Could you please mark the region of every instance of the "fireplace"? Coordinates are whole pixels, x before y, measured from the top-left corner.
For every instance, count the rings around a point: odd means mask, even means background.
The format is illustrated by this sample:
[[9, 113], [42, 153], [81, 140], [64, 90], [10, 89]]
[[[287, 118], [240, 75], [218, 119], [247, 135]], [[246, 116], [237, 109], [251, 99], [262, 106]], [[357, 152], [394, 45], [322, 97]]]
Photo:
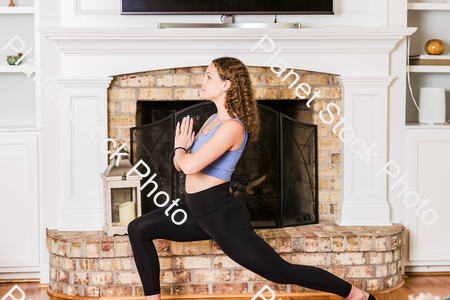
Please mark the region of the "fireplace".
[[[310, 120], [301, 122], [318, 125], [319, 175], [319, 225], [257, 230], [284, 258], [293, 263], [323, 264], [325, 268], [357, 284], [376, 291], [395, 286], [401, 281], [401, 255], [404, 242], [403, 231], [386, 233], [387, 228], [371, 228], [366, 226], [391, 226], [390, 220], [400, 213], [398, 207], [391, 210], [387, 199], [396, 195], [388, 189], [387, 175], [375, 173], [391, 158], [397, 160], [402, 154], [387, 145], [400, 136], [404, 125], [403, 104], [405, 63], [395, 63], [405, 61], [405, 38], [417, 29], [379, 25], [397, 23], [392, 17], [403, 9], [402, 5], [368, 6], [357, 0], [340, 7], [345, 12], [334, 18], [309, 18], [301, 29], [277, 28], [270, 29], [214, 28], [157, 28], [147, 21], [134, 22], [116, 15], [99, 4], [99, 12], [63, 3], [64, 22], [43, 22], [38, 29], [44, 50], [40, 68], [50, 78], [49, 82], [41, 82], [42, 76], [36, 76], [40, 93], [41, 115], [36, 122], [42, 125], [42, 158], [44, 162], [54, 161], [43, 172], [42, 207], [54, 209], [42, 217], [49, 226], [58, 226], [59, 231], [75, 231], [75, 235], [82, 237], [77, 231], [100, 230], [104, 224], [103, 190], [100, 175], [109, 163], [109, 155], [116, 150], [117, 142], [124, 141], [130, 146], [130, 128], [142, 125], [136, 117], [136, 106], [140, 101], [177, 100], [182, 104], [201, 99], [199, 86], [195, 84], [213, 59], [223, 56], [235, 56], [248, 66], [258, 99], [297, 100], [288, 82], [281, 82], [269, 67], [280, 59], [301, 75], [301, 81], [323, 91], [306, 112], [300, 112]], [[50, 282], [52, 291], [70, 294], [79, 289], [79, 296], [144, 296], [134, 269], [125, 271], [121, 262], [108, 278], [131, 280], [134, 287], [120, 284], [113, 286], [104, 285], [104, 277], [97, 277], [98, 285], [90, 277], [87, 283], [94, 286], [77, 287], [57, 280], [73, 279], [78, 270], [67, 269], [66, 261], [74, 261], [77, 266], [89, 260], [89, 268], [82, 275], [89, 276], [107, 256], [113, 261], [133, 261], [126, 237], [115, 236], [113, 240], [97, 236], [88, 236], [81, 241], [59, 233], [53, 235], [47, 234], [47, 245], [50, 256], [44, 255], [41, 265], [41, 282]], [[215, 294], [223, 292], [248, 293], [261, 288], [261, 280], [244, 282], [245, 270], [233, 266], [212, 240], [182, 243], [158, 240], [158, 253], [163, 256], [164, 279], [171, 280], [180, 273], [187, 274], [186, 283], [163, 282], [164, 294], [181, 294], [194, 293]], [[349, 131], [341, 131], [344, 126], [356, 132], [355, 138], [362, 138], [368, 146], [376, 143], [378, 156], [372, 158], [369, 168], [354, 150], [351, 143], [340, 142], [339, 134], [349, 138]], [[384, 258], [374, 264], [356, 266], [326, 264], [334, 256], [370, 256]], [[212, 283], [195, 281], [194, 272], [216, 272], [217, 267], [231, 270], [231, 282]], [[327, 116], [326, 107], [331, 102], [342, 108], [340, 117], [347, 117], [345, 124], [338, 125], [339, 117], [330, 124], [322, 122], [318, 115], [322, 110]], [[197, 259], [211, 261], [211, 265], [173, 269], [175, 262], [196, 254]], [[272, 53], [252, 48], [265, 34], [277, 44]], [[292, 286], [277, 287], [277, 293], [300, 292]], [[57, 100], [68, 105], [55, 106], [55, 85], [59, 87], [60, 95]], [[386, 277], [379, 277], [377, 269], [395, 270]], [[83, 122], [72, 122], [70, 115], [85, 117]], [[274, 60], [267, 62], [279, 49], [283, 49]], [[98, 15], [106, 12], [99, 28]], [[356, 150], [363, 153], [366, 149], [359, 143]], [[363, 20], [366, 27], [355, 27]], [[389, 255], [394, 261], [384, 259]]]
[[[230, 191], [248, 206], [253, 228], [264, 228], [283, 227], [318, 223], [318, 133], [316, 125], [299, 120], [299, 111], [306, 108], [306, 101], [296, 100], [264, 100], [258, 102], [261, 129], [257, 143], [246, 146], [230, 180]], [[173, 148], [174, 134], [177, 122], [187, 115], [194, 117], [194, 131], [198, 132], [208, 117], [216, 112], [216, 106], [210, 101], [138, 101], [136, 109], [136, 126], [130, 129], [130, 141], [131, 147], [130, 159], [133, 165], [142, 159], [156, 175], [152, 180], [158, 183], [158, 190], [165, 190], [174, 200], [179, 198], [185, 203], [185, 174], [176, 170], [169, 156]], [[154, 189], [154, 185], [148, 185], [141, 191], [142, 207], [142, 215], [159, 208], [153, 202], [153, 195], [147, 196]], [[144, 166], [140, 165], [140, 171], [145, 173]], [[142, 186], [150, 178], [143, 178]]]
[[[312, 184], [293, 185], [302, 191], [314, 191], [318, 185], [318, 223], [337, 220], [340, 189], [340, 167], [341, 153], [339, 131], [333, 132], [332, 127], [337, 123], [325, 124], [319, 117], [319, 112], [330, 103], [340, 106], [341, 90], [336, 75], [298, 69], [293, 70], [299, 75], [301, 82], [307, 82], [312, 88], [312, 94], [321, 91], [321, 99], [312, 101], [311, 107], [307, 105], [310, 95], [301, 100], [295, 93], [295, 88], [289, 88], [294, 79], [293, 74], [284, 80], [276, 75], [270, 68], [253, 66], [247, 66], [258, 103], [308, 125], [313, 124], [317, 126], [318, 142], [318, 155], [315, 162], [318, 166], [318, 181], [314, 178]], [[125, 74], [115, 77], [108, 90], [108, 115], [109, 137], [126, 143], [128, 152], [134, 134], [129, 130], [133, 127], [142, 126], [157, 122], [190, 106], [205, 102], [200, 93], [200, 81], [208, 66], [195, 66], [191, 67], [174, 68]], [[297, 209], [279, 205], [275, 218], [269, 223], [263, 221], [268, 219], [256, 216], [266, 212], [249, 207], [249, 211], [255, 209], [254, 227], [265, 227], [288, 226], [297, 222], [289, 222], [279, 214], [283, 209], [288, 213]], [[176, 183], [179, 187], [184, 186], [184, 177], [169, 179], [177, 171], [173, 169], [171, 174], [155, 175], [161, 178], [168, 177], [158, 185], [165, 189], [169, 188], [168, 193], [175, 198], [177, 192]], [[267, 173], [260, 170], [252, 170], [250, 163], [244, 163], [250, 170], [244, 183], [248, 185]], [[206, 118], [217, 111], [212, 102], [208, 113], [201, 113], [195, 118], [196, 131], [200, 128]], [[248, 193], [240, 185], [231, 190], [242, 198]], [[292, 188], [292, 184], [283, 186], [280, 182], [280, 178], [273, 178], [278, 184], [277, 189]], [[158, 158], [168, 165], [162, 168], [168, 171], [173, 163], [166, 158]], [[264, 188], [257, 186], [260, 198], [268, 191], [269, 185]], [[144, 209], [145, 213], [157, 208], [149, 200], [149, 207]], [[299, 219], [306, 224], [310, 218], [303, 213]], [[141, 156], [151, 162], [152, 158], [144, 151]], [[173, 135], [161, 137], [171, 144]], [[142, 199], [146, 199], [150, 191], [145, 190], [142, 195]], [[280, 191], [275, 202], [281, 203], [282, 196]], [[249, 206], [254, 202], [258, 204], [259, 200], [247, 199]], [[298, 139], [306, 142], [308, 132]], [[139, 141], [134, 137], [134, 154]], [[170, 151], [174, 148], [166, 146], [162, 151]], [[109, 143], [110, 150], [114, 152], [114, 143]], [[184, 191], [180, 190], [178, 195], [182, 200]], [[248, 155], [252, 158], [260, 152]], [[296, 176], [288, 173], [283, 177]], [[112, 212], [118, 216], [118, 209]], [[116, 201], [121, 205], [121, 197]], [[152, 171], [160, 167], [156, 165]], [[311, 216], [316, 214], [307, 212]], [[304, 175], [308, 178], [312, 175]]]
[[[405, 89], [401, 80], [392, 81], [405, 72], [402, 68], [391, 68], [391, 61], [404, 58], [399, 48], [393, 50], [404, 37], [413, 33], [416, 28], [379, 27], [379, 22], [372, 28], [323, 26], [322, 19], [309, 28], [296, 29], [278, 28], [274, 29], [208, 28], [180, 29], [140, 28], [134, 27], [109, 28], [71, 27], [71, 20], [63, 27], [42, 27], [37, 30], [51, 44], [47, 56], [59, 62], [58, 68], [46, 66], [45, 70], [59, 87], [60, 96], [58, 101], [69, 105], [57, 106], [53, 97], [42, 92], [42, 127], [51, 128], [44, 138], [52, 141], [43, 151], [47, 160], [56, 158], [60, 165], [53, 170], [57, 193], [44, 186], [45, 199], [51, 203], [60, 203], [61, 209], [59, 216], [61, 230], [89, 230], [102, 228], [104, 215], [102, 182], [98, 174], [104, 171], [109, 162], [106, 151], [114, 153], [118, 141], [124, 141], [130, 146], [130, 128], [136, 125], [136, 103], [141, 100], [149, 101], [166, 100], [201, 100], [198, 79], [213, 59], [223, 56], [233, 56], [242, 60], [249, 68], [257, 99], [284, 99], [297, 100], [290, 82], [283, 82], [269, 67], [281, 60], [301, 76], [300, 80], [321, 91], [320, 96], [312, 101], [310, 109], [311, 124], [318, 125], [319, 195], [319, 222], [335, 222], [341, 226], [391, 226], [391, 211], [387, 198], [389, 194], [387, 174], [375, 175], [380, 167], [386, 164], [391, 153], [382, 149], [388, 149], [388, 124], [400, 126], [401, 118], [394, 118], [392, 112], [398, 108], [398, 101], [388, 101], [388, 97], [396, 97]], [[268, 35], [277, 45], [271, 53], [260, 49], [250, 50], [264, 35]], [[350, 130], [341, 131], [343, 127], [355, 131], [355, 139], [363, 139], [367, 147], [359, 143], [355, 153], [350, 142], [341, 142], [340, 136], [350, 138]], [[331, 102], [341, 109], [340, 115], [332, 108], [335, 118], [331, 123], [323, 123], [318, 114], [323, 111], [329, 122], [327, 107]], [[357, 158], [374, 143], [377, 154], [367, 167], [366, 160]], [[75, 123], [68, 115], [85, 116], [83, 122]], [[381, 21], [385, 20], [384, 10], [377, 10]], [[268, 61], [279, 49], [283, 49], [274, 60]], [[338, 123], [346, 116], [345, 123]], [[353, 18], [354, 13], [345, 15]]]

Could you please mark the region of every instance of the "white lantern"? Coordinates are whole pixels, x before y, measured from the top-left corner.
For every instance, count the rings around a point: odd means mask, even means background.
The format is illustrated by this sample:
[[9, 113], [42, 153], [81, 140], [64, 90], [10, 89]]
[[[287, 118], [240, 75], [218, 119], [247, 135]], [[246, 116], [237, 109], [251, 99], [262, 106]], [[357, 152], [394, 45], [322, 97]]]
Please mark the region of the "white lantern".
[[127, 234], [127, 224], [137, 217], [141, 216], [141, 208], [140, 185], [142, 177], [134, 171], [130, 175], [126, 175], [133, 167], [128, 159], [128, 153], [122, 148], [119, 152], [118, 158], [115, 156], [110, 164], [100, 176], [103, 180], [104, 200], [104, 222], [103, 231], [109, 236]]

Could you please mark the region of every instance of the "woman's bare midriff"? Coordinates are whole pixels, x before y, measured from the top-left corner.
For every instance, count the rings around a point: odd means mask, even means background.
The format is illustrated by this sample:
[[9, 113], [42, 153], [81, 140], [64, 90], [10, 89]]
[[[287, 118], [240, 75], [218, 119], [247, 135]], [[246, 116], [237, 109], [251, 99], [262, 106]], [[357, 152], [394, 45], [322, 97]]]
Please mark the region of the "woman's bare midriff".
[[186, 175], [186, 177], [185, 188], [187, 193], [195, 193], [206, 189], [219, 184], [225, 183], [226, 181], [219, 178], [214, 177], [198, 172], [198, 173], [190, 175]]

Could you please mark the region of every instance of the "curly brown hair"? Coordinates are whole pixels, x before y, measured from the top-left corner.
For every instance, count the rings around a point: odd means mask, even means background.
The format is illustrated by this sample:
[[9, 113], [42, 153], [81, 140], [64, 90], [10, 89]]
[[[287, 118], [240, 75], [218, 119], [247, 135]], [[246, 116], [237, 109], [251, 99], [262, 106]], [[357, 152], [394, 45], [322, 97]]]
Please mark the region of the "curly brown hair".
[[252, 85], [249, 73], [246, 66], [239, 59], [231, 57], [220, 57], [212, 61], [217, 69], [219, 76], [223, 81], [228, 80], [231, 82], [231, 87], [226, 91], [225, 107], [231, 116], [237, 116], [237, 118], [241, 120], [249, 136], [246, 146], [258, 140], [258, 135], [260, 128], [260, 123], [256, 99], [255, 99]]

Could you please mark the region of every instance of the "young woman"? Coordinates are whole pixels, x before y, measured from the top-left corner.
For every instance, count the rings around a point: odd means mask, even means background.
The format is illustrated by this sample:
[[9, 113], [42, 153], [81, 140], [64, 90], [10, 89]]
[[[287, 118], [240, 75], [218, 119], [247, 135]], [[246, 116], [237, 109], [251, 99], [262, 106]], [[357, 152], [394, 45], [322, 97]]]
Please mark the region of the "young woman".
[[186, 173], [186, 202], [177, 206], [187, 213], [187, 219], [183, 224], [177, 225], [164, 213], [165, 207], [143, 215], [128, 224], [128, 233], [136, 264], [143, 286], [146, 300], [160, 300], [160, 267], [157, 253], [152, 241], [157, 238], [180, 242], [214, 239], [221, 249], [236, 263], [273, 282], [283, 284], [294, 284], [339, 295], [350, 300], [375, 300], [374, 297], [329, 272], [317, 267], [291, 264], [279, 256], [273, 248], [254, 232], [247, 207], [241, 199], [230, 193], [229, 182], [232, 172], [246, 145], [256, 141], [259, 129], [259, 118], [248, 71], [245, 65], [237, 58], [223, 57], [212, 61], [201, 81], [203, 98], [214, 102], [217, 108], [217, 113], [210, 116], [195, 137], [193, 130], [193, 120], [188, 116], [176, 127], [175, 146], [185, 147], [176, 149], [173, 162], [177, 170]]

